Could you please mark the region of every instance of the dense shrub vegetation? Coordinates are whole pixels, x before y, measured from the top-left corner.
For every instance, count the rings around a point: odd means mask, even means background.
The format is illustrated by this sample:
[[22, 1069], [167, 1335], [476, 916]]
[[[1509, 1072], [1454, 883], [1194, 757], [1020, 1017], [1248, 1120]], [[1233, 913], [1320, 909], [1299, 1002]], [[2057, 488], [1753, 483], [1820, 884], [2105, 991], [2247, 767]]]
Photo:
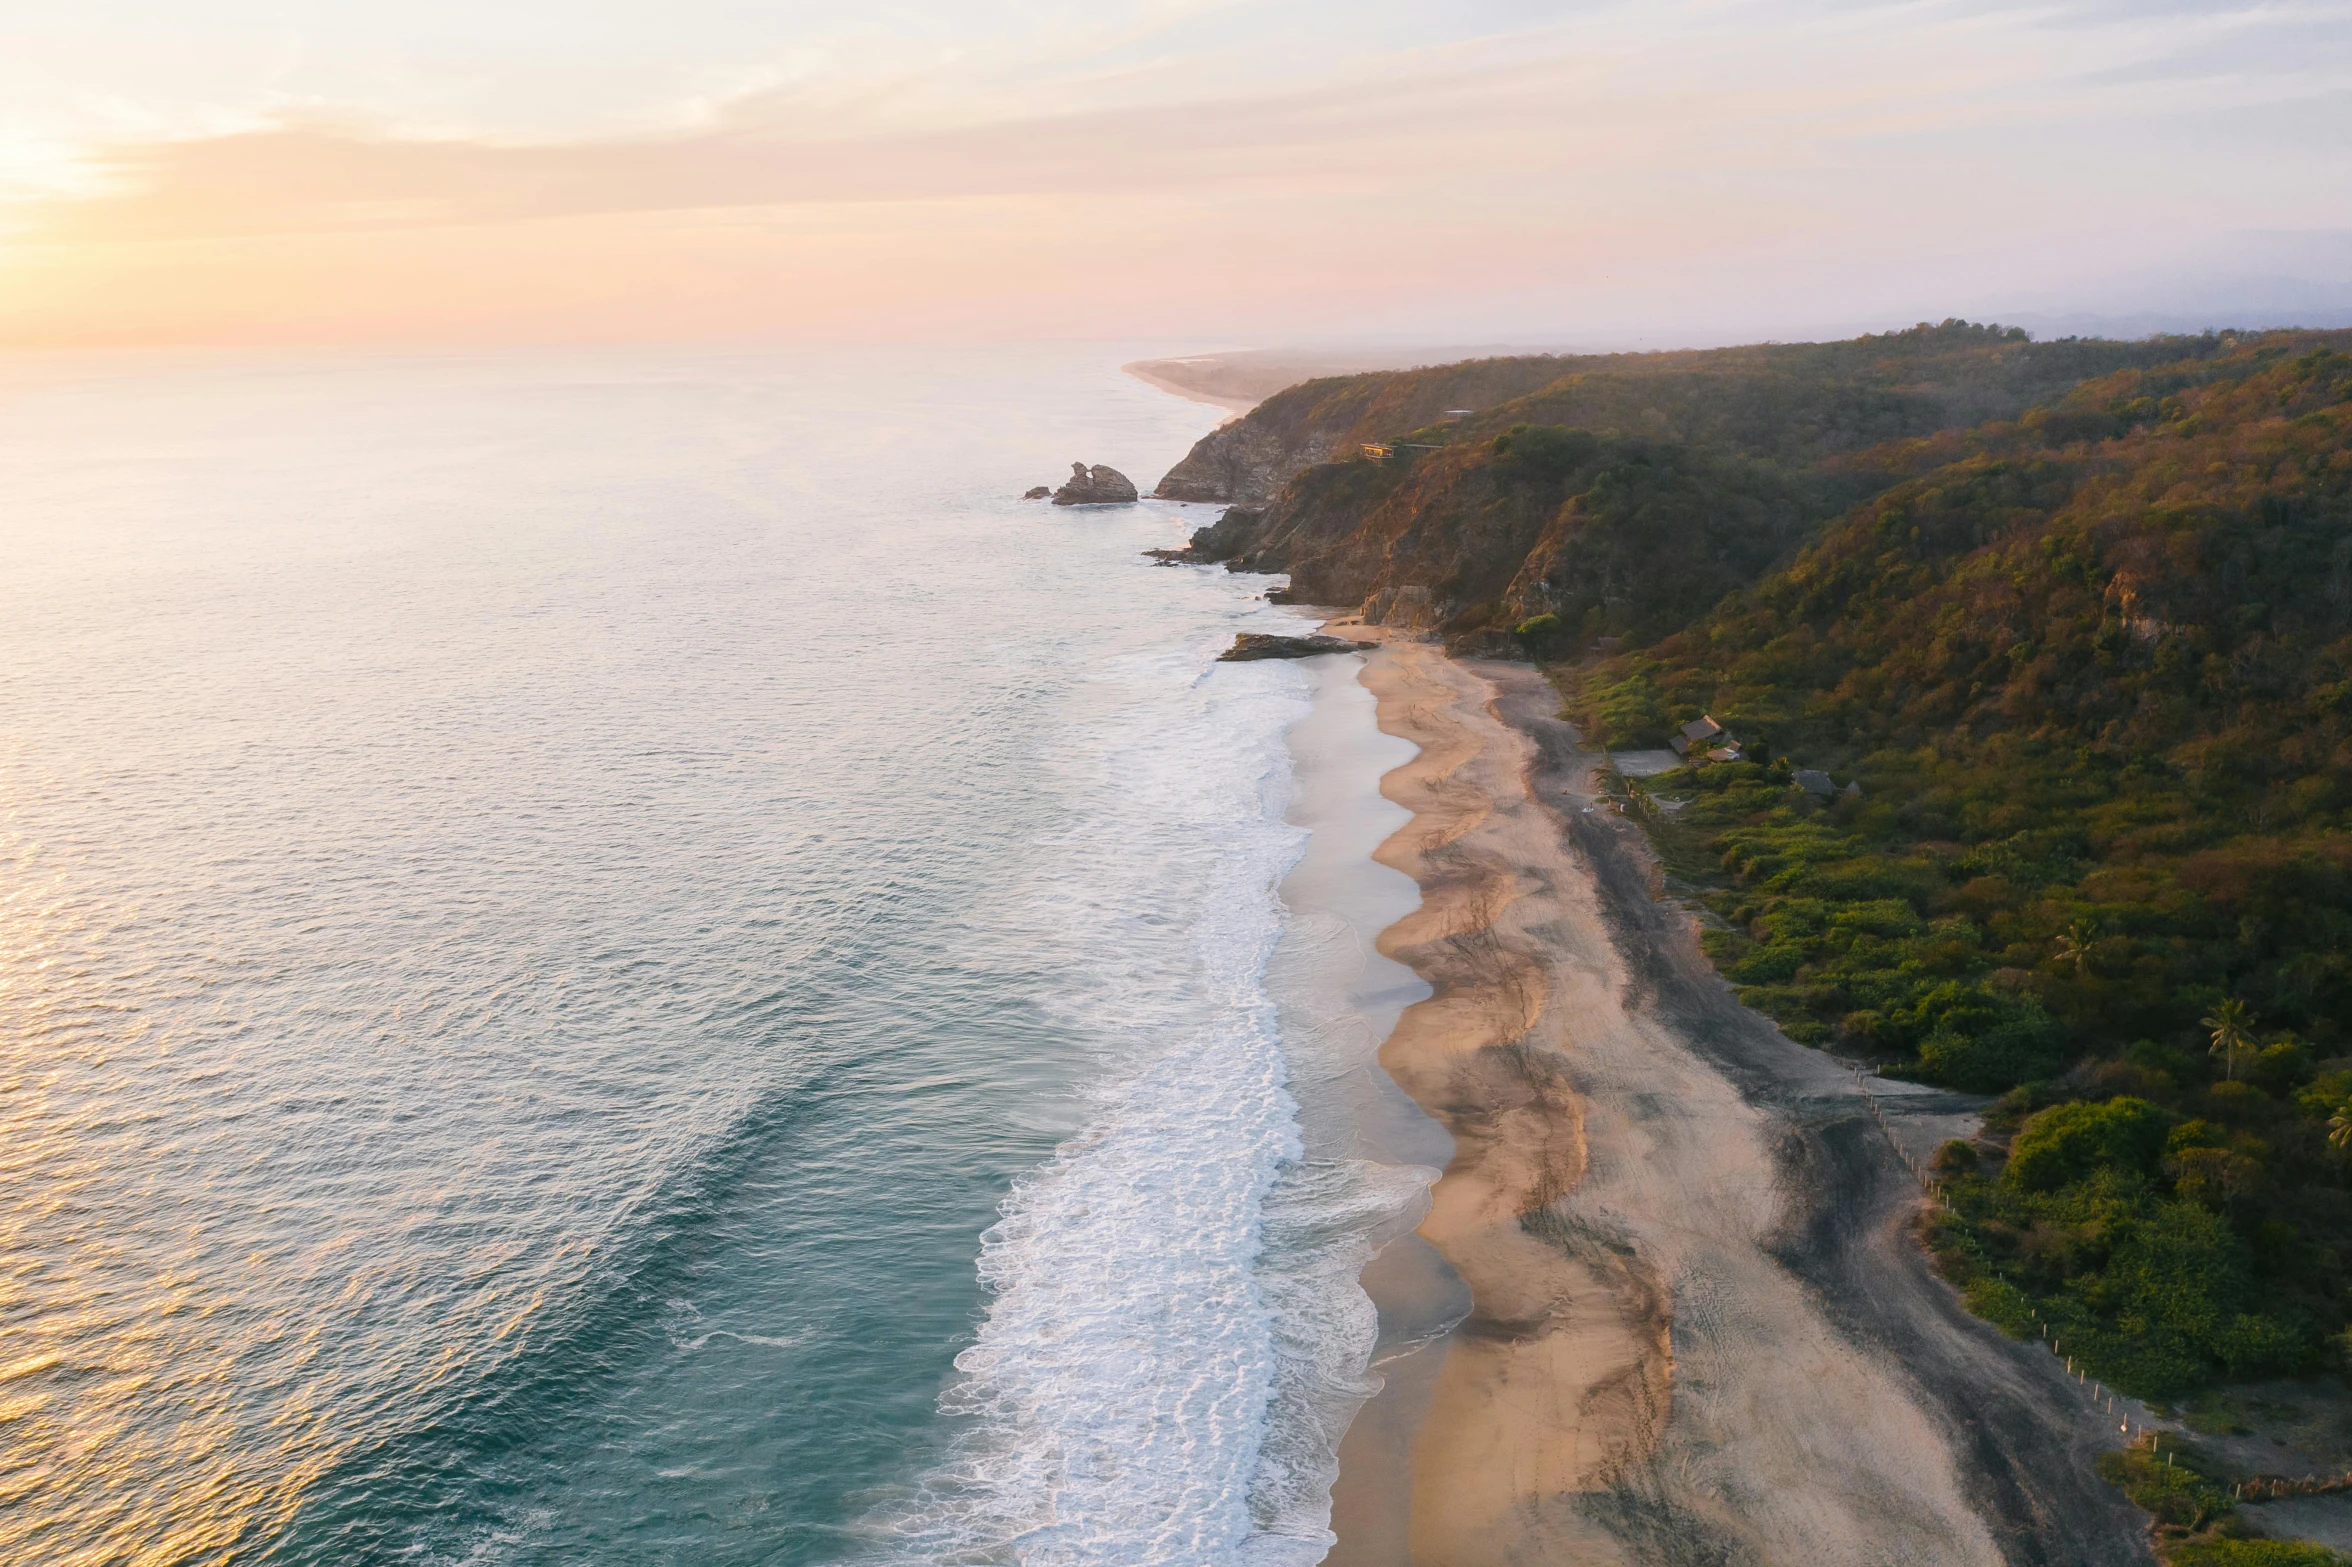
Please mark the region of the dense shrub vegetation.
[[2191, 1533], [2204, 1531], [2236, 1510], [2228, 1487], [2195, 1462], [2181, 1463], [2179, 1453], [2162, 1457], [2144, 1445], [2102, 1455], [2098, 1465], [2102, 1475], [2163, 1526]]
[[2292, 1541], [2216, 1538], [2187, 1544], [2167, 1554], [2170, 1567], [2344, 1567], [2350, 1559], [2326, 1547]]
[[[1780, 569], [1653, 645], [1563, 674], [1586, 732], [1617, 747], [1662, 744], [1672, 724], [1707, 712], [1746, 741], [1753, 760], [1660, 778], [1653, 791], [1683, 801], [1659, 826], [1668, 860], [1700, 884], [1724, 921], [1709, 946], [1742, 995], [1797, 1037], [2000, 1100], [1993, 1126], [2016, 1135], [2005, 1168], [1951, 1171], [1957, 1215], [1934, 1238], [1981, 1312], [2015, 1327], [2037, 1310], [2106, 1381], [2165, 1397], [2210, 1379], [2313, 1370], [2341, 1352], [2352, 1251], [2352, 1195], [2330, 1122], [2352, 1141], [2352, 366], [2346, 334], [2277, 333], [2188, 344], [2174, 360], [2099, 377], [2021, 418], [1884, 445], [1847, 460], [1887, 482]], [[1821, 769], [1860, 791], [1823, 796], [1794, 786], [1792, 767]]]
[[2168, 1445], [2162, 1453], [2144, 1442], [2099, 1456], [2098, 1471], [2151, 1517], [2158, 1556], [2170, 1567], [2345, 1567], [2349, 1559], [2323, 1546], [2260, 1538], [2235, 1499], [2229, 1482], [2216, 1466], [2195, 1451]]
[[1792, 480], [1776, 466], [1655, 441], [1545, 426], [1515, 425], [1493, 439], [1491, 469], [1498, 501], [1548, 519], [1541, 542], [1549, 559], [1575, 564], [1552, 567], [1540, 600], [1562, 633], [1588, 642], [1609, 631], [1649, 639], [1680, 627], [1793, 551], [1813, 528], [1836, 511], [1827, 484]]
[[2218, 341], [2032, 343], [2019, 331], [1953, 321], [1840, 342], [1494, 361], [1303, 383], [1204, 440], [1162, 485], [1162, 494], [1263, 503], [1224, 552], [1254, 570], [1289, 571], [1292, 591], [1311, 603], [1358, 604], [1390, 589], [1411, 589], [1412, 623], [1488, 641], [1546, 613], [1560, 617], [1564, 651], [1605, 635], [1650, 640], [1679, 628], [1796, 551], [1821, 525], [1935, 458], [1928, 442], [1995, 417], [2017, 418], [2089, 376], [2222, 351]]

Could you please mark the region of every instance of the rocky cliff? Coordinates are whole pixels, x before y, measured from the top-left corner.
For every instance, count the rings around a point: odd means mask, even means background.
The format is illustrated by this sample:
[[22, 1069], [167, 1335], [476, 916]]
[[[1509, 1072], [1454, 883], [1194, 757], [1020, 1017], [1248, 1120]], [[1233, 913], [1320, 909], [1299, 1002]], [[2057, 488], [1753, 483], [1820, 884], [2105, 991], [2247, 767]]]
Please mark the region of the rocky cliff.
[[1512, 359], [1310, 382], [1272, 397], [1248, 416], [1204, 438], [1158, 487], [1163, 496], [1241, 502], [1182, 556], [1290, 575], [1297, 600], [1364, 607], [1369, 618], [1475, 638], [1544, 614], [1560, 617], [1564, 635], [1654, 638], [1677, 628], [1790, 555], [1827, 519], [1905, 477], [1940, 433], [2022, 413], [2093, 375], [2180, 358], [2203, 341], [2030, 343], [2021, 332], [1953, 322], [1851, 341], [1662, 354]]

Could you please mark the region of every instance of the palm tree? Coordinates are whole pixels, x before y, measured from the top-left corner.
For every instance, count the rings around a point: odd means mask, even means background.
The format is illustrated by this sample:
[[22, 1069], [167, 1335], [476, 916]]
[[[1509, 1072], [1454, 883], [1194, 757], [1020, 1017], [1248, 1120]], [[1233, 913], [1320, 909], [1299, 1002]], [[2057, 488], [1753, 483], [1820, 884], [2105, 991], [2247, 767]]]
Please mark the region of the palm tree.
[[2331, 1145], [2339, 1149], [2352, 1148], [2352, 1102], [2336, 1109], [2329, 1122], [2328, 1140]]
[[2231, 997], [2218, 1003], [2213, 1013], [2202, 1019], [2202, 1023], [2210, 1032], [2209, 1054], [2220, 1055], [2225, 1060], [2225, 1075], [2233, 1081], [2236, 1057], [2249, 1043], [2248, 1030], [2253, 1018], [2241, 1001]]
[[2078, 921], [2069, 925], [2065, 932], [2055, 939], [2056, 957], [2061, 964], [2071, 964], [2079, 977], [2086, 975], [2090, 947], [2095, 937], [2090, 925]]

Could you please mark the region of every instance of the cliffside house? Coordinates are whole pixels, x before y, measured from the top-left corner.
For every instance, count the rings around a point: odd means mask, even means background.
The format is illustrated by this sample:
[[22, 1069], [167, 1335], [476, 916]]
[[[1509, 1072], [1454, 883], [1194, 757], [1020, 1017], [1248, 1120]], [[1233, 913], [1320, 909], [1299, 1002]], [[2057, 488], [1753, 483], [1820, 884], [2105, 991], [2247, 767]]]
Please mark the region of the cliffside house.
[[1368, 443], [1362, 443], [1362, 452], [1368, 458], [1377, 462], [1386, 462], [1395, 455], [1395, 446], [1389, 443]]
[[1834, 783], [1828, 773], [1815, 769], [1797, 769], [1793, 775], [1793, 781], [1797, 786], [1814, 795], [1825, 798], [1832, 796], [1836, 791]]
[[1689, 755], [1696, 748], [1701, 748], [1726, 732], [1711, 717], [1702, 715], [1699, 719], [1683, 724], [1678, 735], [1670, 738], [1670, 743], [1679, 754]]

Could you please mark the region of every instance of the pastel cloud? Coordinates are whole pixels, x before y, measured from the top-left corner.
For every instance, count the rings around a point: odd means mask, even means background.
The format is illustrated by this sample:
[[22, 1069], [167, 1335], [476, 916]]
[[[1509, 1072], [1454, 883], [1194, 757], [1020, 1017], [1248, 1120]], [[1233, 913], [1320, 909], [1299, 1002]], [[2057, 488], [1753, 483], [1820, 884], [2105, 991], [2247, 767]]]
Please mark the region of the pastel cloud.
[[1453, 332], [1653, 318], [1780, 325], [1839, 308], [1905, 310], [1963, 293], [2183, 254], [2218, 229], [2352, 227], [2352, 53], [2324, 41], [2352, 34], [2352, 7], [2184, 5], [2126, 16], [2098, 3], [2070, 6], [1695, 4], [1571, 8], [1495, 2], [1416, 44], [1406, 9], [1369, 7], [1349, 49], [1270, 62], [1258, 46], [1330, 26], [1326, 7], [1169, 5], [1100, 16], [1054, 53], [1051, 8], [1023, 10], [1030, 52], [955, 47], [723, 94], [670, 127], [543, 134], [424, 134], [352, 116], [260, 111], [246, 129], [93, 145], [82, 154], [90, 190], [16, 203], [0, 260], [0, 341], [916, 332], [1208, 333], [1294, 328]]

